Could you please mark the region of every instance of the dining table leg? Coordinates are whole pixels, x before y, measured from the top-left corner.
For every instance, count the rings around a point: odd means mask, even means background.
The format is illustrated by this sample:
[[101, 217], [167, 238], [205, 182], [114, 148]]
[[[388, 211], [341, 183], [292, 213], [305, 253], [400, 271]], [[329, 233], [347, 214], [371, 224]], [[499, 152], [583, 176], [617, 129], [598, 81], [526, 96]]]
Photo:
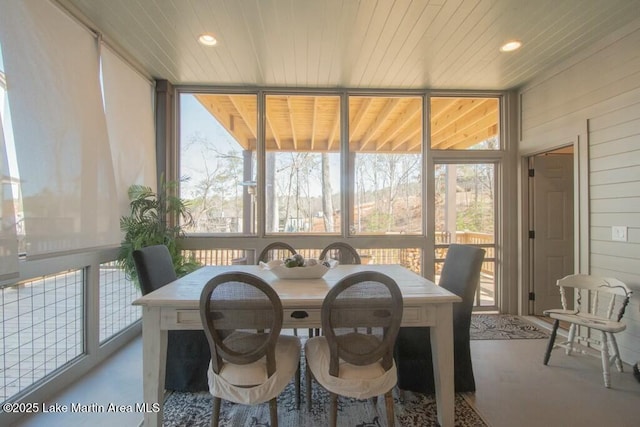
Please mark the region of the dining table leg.
[[453, 327], [452, 304], [449, 303], [445, 304], [438, 304], [434, 306], [436, 310], [436, 326], [430, 328], [430, 337], [432, 349], [433, 360], [434, 380], [438, 421], [440, 426], [445, 427], [454, 426], [455, 401], [454, 384], [454, 366], [453, 362], [454, 358], [453, 347]]
[[161, 427], [163, 423], [163, 408], [167, 345], [167, 331], [160, 328], [160, 307], [144, 307], [142, 323], [143, 334], [143, 398], [147, 408], [153, 408], [144, 412], [144, 427]]

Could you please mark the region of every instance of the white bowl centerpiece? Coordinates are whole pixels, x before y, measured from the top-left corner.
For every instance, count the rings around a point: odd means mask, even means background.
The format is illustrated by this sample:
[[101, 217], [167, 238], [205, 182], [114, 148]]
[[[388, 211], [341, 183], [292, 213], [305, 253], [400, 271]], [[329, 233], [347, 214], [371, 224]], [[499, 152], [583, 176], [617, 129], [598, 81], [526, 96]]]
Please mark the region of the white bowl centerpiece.
[[274, 260], [267, 263], [260, 262], [260, 267], [265, 270], [269, 271], [277, 277], [281, 279], [314, 279], [321, 278], [325, 273], [338, 264], [338, 260], [332, 260], [320, 261], [312, 258], [306, 259], [299, 254], [297, 254], [284, 260]]

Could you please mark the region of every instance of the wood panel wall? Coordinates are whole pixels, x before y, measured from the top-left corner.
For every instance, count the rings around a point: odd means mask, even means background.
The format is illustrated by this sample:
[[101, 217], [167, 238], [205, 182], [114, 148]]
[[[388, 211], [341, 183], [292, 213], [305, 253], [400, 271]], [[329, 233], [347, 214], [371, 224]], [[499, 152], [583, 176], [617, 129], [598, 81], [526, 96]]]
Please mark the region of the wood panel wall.
[[[519, 151], [522, 156], [543, 151], [579, 139], [588, 142], [588, 185], [589, 227], [581, 230], [580, 239], [588, 243], [588, 265], [581, 267], [592, 274], [617, 277], [628, 284], [635, 292], [626, 311], [627, 330], [619, 335], [618, 340], [623, 360], [630, 363], [640, 360], [640, 48], [640, 20], [636, 20], [608, 38], [601, 40], [589, 49], [556, 66], [544, 75], [538, 77], [520, 90], [520, 136]], [[628, 242], [613, 241], [611, 226], [628, 226]]]

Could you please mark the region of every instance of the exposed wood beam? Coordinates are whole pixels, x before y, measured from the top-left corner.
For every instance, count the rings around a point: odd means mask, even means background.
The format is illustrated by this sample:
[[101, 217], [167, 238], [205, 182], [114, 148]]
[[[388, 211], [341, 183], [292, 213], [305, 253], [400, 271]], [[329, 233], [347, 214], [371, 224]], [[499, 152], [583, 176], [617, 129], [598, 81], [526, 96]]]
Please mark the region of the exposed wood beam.
[[402, 136], [398, 136], [408, 133], [413, 134], [418, 131], [421, 131], [421, 118], [417, 123], [413, 123], [415, 118], [422, 110], [422, 103], [420, 99], [416, 99], [411, 101], [405, 106], [405, 110], [399, 114], [395, 121], [392, 123], [378, 139], [382, 144], [391, 141], [397, 147], [404, 141]]
[[444, 149], [454, 148], [457, 149], [465, 149], [497, 135], [498, 131], [498, 125], [492, 125], [490, 126], [486, 123], [478, 123], [477, 125], [467, 129], [467, 130], [456, 135], [437, 148]]
[[442, 149], [449, 148], [461, 143], [471, 135], [475, 135], [477, 132], [491, 128], [496, 124], [499, 116], [497, 102], [481, 102], [471, 106], [467, 105], [466, 113], [450, 123], [444, 128], [440, 128], [437, 132], [433, 133], [431, 143], [433, 148]]
[[398, 150], [403, 144], [412, 139], [417, 135], [421, 136], [422, 132], [421, 124], [422, 120], [419, 118], [416, 120], [415, 118], [411, 123], [407, 123], [407, 125], [402, 132], [397, 135], [392, 141], [391, 148], [394, 151]]
[[340, 111], [339, 107], [336, 111], [335, 118], [333, 122], [331, 131], [330, 131], [327, 143], [327, 151], [331, 151], [334, 143], [334, 141], [338, 140], [340, 139], [335, 136], [339, 134], [340, 126]]
[[[340, 132], [340, 112], [332, 99], [321, 97], [304, 97], [270, 96], [265, 118], [267, 150], [299, 150], [319, 152], [339, 150]], [[422, 101], [417, 98], [380, 98], [364, 96], [350, 103], [357, 111], [350, 122], [351, 150], [366, 152], [420, 152], [422, 148]], [[431, 141], [433, 149], [463, 149], [496, 135], [499, 128], [499, 101], [495, 98], [467, 98], [444, 97], [431, 99]], [[228, 95], [200, 94], [195, 97], [215, 119], [221, 123], [245, 150], [255, 150], [257, 138], [257, 112], [251, 103], [252, 97], [245, 95]], [[375, 114], [373, 109], [381, 111]], [[358, 140], [353, 139], [358, 134]]]
[[310, 147], [311, 151], [314, 151], [315, 147], [316, 128], [317, 116], [317, 110], [318, 106], [317, 103], [318, 99], [317, 97], [313, 97], [312, 115], [311, 124]]
[[460, 130], [467, 126], [469, 121], [475, 121], [480, 116], [486, 113], [489, 106], [493, 106], [497, 110], [497, 99], [477, 98], [468, 98], [466, 99], [458, 99], [459, 102], [449, 106], [442, 114], [438, 114], [437, 118], [431, 118], [431, 131], [432, 139], [440, 138], [442, 132], [449, 132], [449, 137], [452, 131]]
[[[239, 115], [242, 119], [244, 121], [245, 125], [253, 138], [257, 139], [257, 119], [255, 111], [249, 111], [245, 104], [241, 103], [239, 97], [235, 95], [230, 95], [228, 98], [231, 103], [237, 111]], [[251, 98], [255, 101], [255, 97]], [[245, 97], [247, 95], [242, 95]], [[256, 108], [257, 110], [257, 103]]]
[[373, 137], [379, 130], [387, 120], [389, 116], [400, 102], [400, 98], [389, 98], [386, 103], [384, 107], [376, 117], [373, 123], [370, 124], [367, 130], [363, 136], [360, 141], [360, 149], [365, 149], [371, 141]]
[[360, 126], [363, 124], [364, 118], [372, 102], [372, 97], [364, 97], [360, 108], [358, 112], [352, 120], [350, 120], [349, 127], [349, 140], [352, 141], [354, 136], [357, 132]]
[[244, 149], [248, 148], [249, 144], [247, 136], [239, 132], [237, 126], [233, 126], [232, 119], [234, 112], [227, 108], [224, 108], [223, 103], [216, 99], [216, 97], [211, 95], [195, 95], [196, 98], [207, 111], [214, 116], [217, 121], [221, 123]]
[[422, 152], [422, 143], [423, 139], [421, 134], [416, 134], [406, 142], [406, 146], [405, 150], [408, 152], [413, 153], [418, 153]]
[[272, 119], [271, 119], [268, 110], [265, 114], [266, 126], [271, 133], [275, 146], [276, 147], [270, 147], [267, 142], [269, 141], [265, 131], [265, 138], [268, 140], [265, 142], [267, 151], [272, 150], [278, 150], [282, 149], [282, 144], [279, 135], [274, 128]]
[[296, 133], [294, 117], [293, 118], [291, 103], [291, 98], [290, 96], [286, 96], [286, 104], [287, 110], [286, 112], [287, 114], [292, 135], [293, 149], [296, 150], [298, 149], [298, 142]]

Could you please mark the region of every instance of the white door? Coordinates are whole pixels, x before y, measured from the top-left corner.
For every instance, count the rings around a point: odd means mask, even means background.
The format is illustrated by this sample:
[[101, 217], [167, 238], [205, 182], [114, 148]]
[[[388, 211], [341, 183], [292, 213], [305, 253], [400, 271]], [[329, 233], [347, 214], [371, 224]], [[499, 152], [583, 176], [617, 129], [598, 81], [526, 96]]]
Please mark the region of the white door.
[[573, 184], [573, 154], [547, 154], [532, 157], [530, 164], [534, 172], [530, 172], [532, 215], [530, 238], [532, 245], [532, 268], [533, 294], [530, 299], [533, 299], [534, 314], [540, 316], [545, 309], [560, 307], [560, 298], [556, 283], [557, 279], [573, 273], [574, 265], [573, 259], [574, 239]]

